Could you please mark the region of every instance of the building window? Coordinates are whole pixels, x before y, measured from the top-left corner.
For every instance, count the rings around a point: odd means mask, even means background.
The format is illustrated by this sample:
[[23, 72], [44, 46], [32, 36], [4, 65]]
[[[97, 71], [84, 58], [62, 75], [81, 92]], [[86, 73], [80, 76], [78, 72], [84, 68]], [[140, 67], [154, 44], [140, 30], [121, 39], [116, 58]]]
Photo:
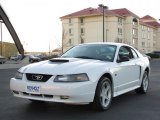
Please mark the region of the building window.
[[137, 38], [133, 38], [132, 41], [133, 46], [134, 45], [138, 45], [138, 39]]
[[118, 18], [118, 24], [121, 25], [122, 25], [122, 18]]
[[132, 43], [134, 46], [135, 42], [135, 39], [132, 39]]
[[72, 20], [73, 19], [69, 18], [69, 25], [72, 25]]
[[142, 30], [145, 30], [146, 28], [146, 27], [142, 25]]
[[122, 39], [121, 38], [117, 38], [117, 42], [120, 43], [122, 43]]
[[84, 18], [80, 18], [80, 23], [83, 24], [84, 24]]
[[153, 44], [154, 48], [156, 45], [154, 42]]
[[69, 39], [69, 45], [72, 45], [72, 39]]
[[134, 26], [137, 26], [138, 25], [138, 21], [135, 17], [132, 22]]
[[136, 26], [137, 24], [138, 23], [133, 21], [133, 25]]
[[150, 34], [148, 34], [148, 39], [150, 39]]
[[139, 44], [138, 43], [138, 39], [133, 38], [132, 40], [132, 44], [135, 45]]
[[146, 34], [144, 32], [143, 37], [144, 38], [146, 38]]
[[133, 35], [137, 35], [138, 31], [137, 33], [137, 29], [133, 29], [132, 31]]
[[139, 28], [142, 29], [142, 25], [139, 25]]
[[145, 38], [144, 33], [143, 31], [142, 34], [142, 38]]
[[118, 28], [118, 35], [122, 35], [122, 28]]
[[73, 35], [73, 31], [70, 27], [69, 31], [69, 35]]
[[145, 47], [145, 42], [142, 42], [142, 46]]
[[81, 37], [81, 44], [85, 43], [84, 42], [84, 38]]
[[81, 28], [81, 35], [84, 35], [84, 28]]

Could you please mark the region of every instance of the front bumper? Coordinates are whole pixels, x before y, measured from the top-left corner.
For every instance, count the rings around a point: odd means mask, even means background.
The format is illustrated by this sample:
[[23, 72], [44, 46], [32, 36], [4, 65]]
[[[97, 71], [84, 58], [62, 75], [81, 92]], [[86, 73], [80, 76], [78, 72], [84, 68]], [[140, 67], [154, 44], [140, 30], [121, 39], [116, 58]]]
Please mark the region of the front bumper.
[[[14, 96], [23, 98], [36, 100], [47, 101], [55, 102], [68, 103], [82, 104], [86, 103], [93, 102], [95, 92], [96, 84], [93, 82], [89, 81], [85, 82], [67, 83], [61, 83], [53, 82], [53, 78], [52, 78], [46, 82], [37, 82], [25, 80], [18, 80], [14, 78], [11, 78], [10, 83], [10, 88]], [[38, 94], [31, 93], [26, 90], [27, 86], [39, 86], [40, 88], [40, 90]]]

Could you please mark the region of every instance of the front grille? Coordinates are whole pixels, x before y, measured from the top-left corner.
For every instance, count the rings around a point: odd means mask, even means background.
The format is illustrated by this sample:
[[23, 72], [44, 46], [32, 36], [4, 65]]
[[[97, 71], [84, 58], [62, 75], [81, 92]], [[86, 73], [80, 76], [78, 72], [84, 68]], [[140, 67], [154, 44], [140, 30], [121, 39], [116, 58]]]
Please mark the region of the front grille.
[[23, 95], [31, 97], [44, 98], [52, 99], [53, 97], [53, 95], [41, 94], [29, 94], [31, 93], [22, 92]]
[[28, 73], [26, 74], [27, 80], [32, 81], [41, 82], [45, 82], [51, 78], [52, 76], [53, 75], [40, 74], [34, 74]]

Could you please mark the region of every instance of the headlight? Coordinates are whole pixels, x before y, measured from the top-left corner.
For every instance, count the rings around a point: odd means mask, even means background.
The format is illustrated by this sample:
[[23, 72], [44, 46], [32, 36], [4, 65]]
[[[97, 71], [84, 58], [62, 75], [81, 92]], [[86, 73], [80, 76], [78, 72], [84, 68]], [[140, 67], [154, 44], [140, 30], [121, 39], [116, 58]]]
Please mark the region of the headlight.
[[88, 81], [89, 79], [87, 75], [88, 74], [83, 73], [82, 74], [78, 74], [66, 75], [57, 75], [55, 79], [53, 80], [56, 82], [79, 82]]
[[23, 73], [19, 72], [18, 71], [15, 75], [15, 78], [18, 79], [22, 79], [23, 75]]

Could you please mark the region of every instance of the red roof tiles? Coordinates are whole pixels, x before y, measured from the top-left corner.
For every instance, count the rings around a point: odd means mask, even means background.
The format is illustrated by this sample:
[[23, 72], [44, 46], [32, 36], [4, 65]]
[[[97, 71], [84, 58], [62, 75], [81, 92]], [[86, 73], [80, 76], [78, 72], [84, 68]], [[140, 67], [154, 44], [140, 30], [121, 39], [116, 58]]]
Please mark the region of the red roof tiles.
[[142, 19], [150, 19], [157, 20], [149, 15], [147, 15], [141, 18]]
[[160, 27], [160, 23], [159, 23], [155, 21], [153, 22], [145, 22], [145, 23], [154, 27]]
[[157, 20], [149, 15], [147, 15], [143, 17], [139, 20], [142, 22], [153, 27], [160, 27], [160, 23], [157, 22]]
[[[86, 16], [101, 15], [102, 13], [102, 8], [98, 7], [100, 8], [93, 8], [89, 7], [89, 8], [84, 9], [77, 12], [76, 12], [60, 17], [63, 18], [75, 17]], [[105, 9], [105, 12], [104, 10], [106, 16], [119, 16], [119, 15], [107, 9]]]
[[[98, 15], [102, 15], [103, 9], [101, 7], [95, 8], [90, 7], [76, 12], [75, 12], [61, 17], [61, 19], [66, 18], [77, 17], [92, 16]], [[119, 16], [123, 17], [128, 16], [132, 16], [138, 18], [140, 17], [138, 16], [129, 10], [125, 8], [120, 8], [122, 9], [115, 9], [111, 10], [105, 9], [105, 15], [108, 16]], [[148, 15], [145, 16], [141, 18], [140, 19], [140, 23], [146, 25], [154, 27], [160, 27], [160, 23], [157, 22], [156, 19]], [[145, 21], [146, 20], [148, 21]]]
[[122, 16], [133, 16], [139, 18], [139, 16], [138, 16], [132, 12], [125, 8], [120, 8], [122, 9], [114, 9], [110, 11], [117, 13], [115, 14], [118, 14]]
[[[65, 18], [74, 17], [86, 16], [101, 15], [103, 11], [104, 10], [100, 7], [96, 8], [92, 8], [90, 7], [85, 9], [69, 14], [61, 17], [61, 18]], [[123, 9], [117, 9], [111, 10], [105, 9], [105, 15], [108, 16], [119, 16], [123, 17], [124, 16], [133, 16], [139, 18], [137, 15], [125, 8], [121, 8]]]

